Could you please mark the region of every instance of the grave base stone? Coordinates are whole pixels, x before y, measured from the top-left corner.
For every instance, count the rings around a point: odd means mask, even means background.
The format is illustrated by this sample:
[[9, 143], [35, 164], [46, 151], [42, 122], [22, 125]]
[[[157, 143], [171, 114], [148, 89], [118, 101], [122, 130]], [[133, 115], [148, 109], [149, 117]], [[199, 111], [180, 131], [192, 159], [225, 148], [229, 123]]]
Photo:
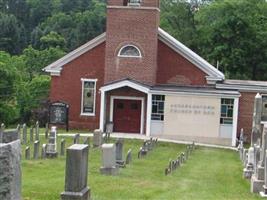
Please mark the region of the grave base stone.
[[258, 192], [263, 191], [264, 180], [262, 180], [256, 179], [258, 178], [254, 175], [252, 175], [251, 180], [251, 184], [250, 191], [253, 193], [260, 193]]
[[263, 191], [260, 192], [260, 196], [264, 198], [267, 198], [267, 187], [264, 185], [262, 189]]

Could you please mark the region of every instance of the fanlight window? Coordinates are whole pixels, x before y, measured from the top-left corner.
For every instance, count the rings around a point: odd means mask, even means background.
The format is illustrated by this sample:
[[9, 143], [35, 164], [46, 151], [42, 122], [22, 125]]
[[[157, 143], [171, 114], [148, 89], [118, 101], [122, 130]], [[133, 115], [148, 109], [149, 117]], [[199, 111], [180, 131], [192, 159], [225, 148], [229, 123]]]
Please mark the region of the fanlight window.
[[128, 46], [123, 46], [120, 50], [118, 56], [121, 57], [141, 57], [141, 53], [139, 49], [136, 46], [132, 45], [126, 45]]

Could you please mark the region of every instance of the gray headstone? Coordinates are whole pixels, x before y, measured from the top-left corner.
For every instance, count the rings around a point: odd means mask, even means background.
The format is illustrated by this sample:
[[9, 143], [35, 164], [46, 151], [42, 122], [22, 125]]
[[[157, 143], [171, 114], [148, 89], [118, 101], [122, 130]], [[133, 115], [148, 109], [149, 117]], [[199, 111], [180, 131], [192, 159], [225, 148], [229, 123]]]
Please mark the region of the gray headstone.
[[5, 128], [4, 122], [3, 124], [2, 122], [0, 129], [0, 143], [2, 143], [3, 139], [3, 135]]
[[37, 121], [35, 125], [35, 140], [39, 140], [39, 122]]
[[30, 148], [28, 145], [25, 149], [25, 158], [26, 160], [30, 160]]
[[45, 128], [45, 139], [48, 139], [49, 129], [49, 125], [50, 124], [46, 123]]
[[24, 122], [23, 127], [23, 144], [26, 144], [27, 142], [27, 126]]
[[89, 200], [90, 198], [90, 190], [88, 186], [87, 187], [88, 165], [88, 158], [89, 150], [88, 145], [79, 144], [75, 144], [68, 148], [67, 149], [66, 160], [65, 181], [65, 190], [61, 195], [61, 199], [64, 200]]
[[49, 134], [47, 148], [46, 154], [48, 156], [46, 157], [53, 158], [57, 157], [58, 154], [57, 149], [57, 131], [55, 126], [53, 126], [52, 125], [51, 130]]
[[65, 139], [62, 139], [61, 142], [60, 155], [63, 156], [65, 155]]
[[21, 139], [21, 126], [22, 125], [18, 124], [16, 130], [17, 130], [19, 139]]
[[[265, 171], [264, 175], [265, 173], [264, 180], [263, 190], [264, 191], [260, 192], [260, 196], [263, 197], [267, 197], [267, 167], [265, 167]], [[267, 150], [265, 153], [265, 160], [264, 158], [265, 162], [265, 166], [267, 166]]]
[[89, 146], [90, 149], [90, 138], [89, 137], [85, 137], [83, 144], [84, 142], [84, 144]]
[[255, 96], [254, 103], [253, 121], [253, 128], [251, 136], [251, 146], [252, 146], [259, 141], [257, 140], [261, 138], [261, 132], [260, 134], [261, 127], [261, 123], [262, 105], [262, 97], [259, 93]]
[[74, 144], [79, 144], [80, 142], [79, 143], [80, 138], [80, 134], [75, 134], [73, 141]]
[[129, 149], [126, 156], [126, 164], [130, 164], [132, 161], [132, 151], [133, 150]]
[[20, 140], [16, 140], [9, 143], [1, 143], [0, 146], [0, 199], [3, 200], [20, 200], [21, 198], [21, 169], [20, 165], [21, 157], [21, 147]]
[[34, 140], [34, 128], [32, 126], [30, 129], [30, 142], [32, 143]]
[[34, 159], [38, 159], [39, 157], [39, 148], [40, 142], [39, 141], [35, 141], [34, 144], [34, 148], [33, 157]]
[[93, 147], [100, 147], [102, 144], [102, 139], [103, 141], [102, 137], [102, 133], [101, 130], [96, 130], [94, 131], [93, 140]]
[[102, 167], [100, 169], [101, 174], [110, 175], [117, 175], [118, 173], [118, 168], [116, 166], [116, 148], [114, 144], [103, 144], [102, 147]]
[[251, 178], [254, 168], [253, 163], [254, 165], [254, 147], [250, 147], [248, 151], [248, 161], [246, 166], [243, 171], [243, 177], [247, 179], [251, 179]]
[[123, 165], [125, 164], [123, 158], [123, 146], [124, 140], [122, 138], [118, 138], [120, 139], [117, 139], [115, 146], [116, 144], [116, 163], [119, 165]]
[[47, 145], [45, 144], [43, 144], [42, 147], [41, 157], [42, 159], [46, 158]]

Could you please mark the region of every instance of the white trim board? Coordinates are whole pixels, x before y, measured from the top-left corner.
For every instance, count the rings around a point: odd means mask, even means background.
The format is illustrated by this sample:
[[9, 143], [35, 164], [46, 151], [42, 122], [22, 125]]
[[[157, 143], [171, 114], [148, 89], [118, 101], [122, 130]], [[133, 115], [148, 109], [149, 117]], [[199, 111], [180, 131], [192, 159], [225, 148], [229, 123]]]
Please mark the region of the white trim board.
[[109, 119], [112, 123], [113, 121], [114, 105], [114, 99], [132, 100], [141, 100], [141, 117], [140, 115], [141, 119], [140, 132], [142, 134], [144, 134], [144, 103], [145, 99], [144, 97], [140, 97], [124, 96], [111, 96], [110, 99], [110, 115]]
[[51, 75], [55, 75], [60, 76], [60, 73], [64, 65], [65, 65], [78, 57], [83, 54], [97, 46], [102, 43], [106, 40], [106, 33], [102, 33], [102, 34], [92, 40], [91, 40], [83, 45], [72, 51], [58, 60], [47, 66], [48, 67], [43, 68], [43, 71], [51, 73]]

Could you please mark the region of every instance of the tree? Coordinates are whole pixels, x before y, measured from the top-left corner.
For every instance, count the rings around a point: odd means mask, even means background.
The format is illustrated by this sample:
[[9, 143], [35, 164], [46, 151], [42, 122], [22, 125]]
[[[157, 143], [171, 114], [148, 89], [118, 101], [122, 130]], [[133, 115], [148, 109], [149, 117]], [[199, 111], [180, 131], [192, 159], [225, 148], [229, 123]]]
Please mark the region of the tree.
[[0, 13], [0, 50], [9, 52], [11, 54], [16, 54], [21, 53], [22, 49], [25, 45], [26, 41], [25, 30], [22, 24], [19, 23], [14, 15], [12, 15]]
[[200, 54], [210, 62], [214, 64], [219, 61], [221, 66], [221, 70], [225, 72], [228, 76], [228, 78], [242, 79], [265, 80], [267, 79], [267, 74], [265, 72], [267, 68], [267, 17], [267, 2], [264, 0], [237, 0], [233, 1], [229, 0], [224, 0], [220, 1], [216, 1], [208, 6], [202, 7], [196, 15], [196, 24], [199, 39], [198, 42], [199, 50]]
[[64, 38], [56, 32], [52, 31], [51, 32], [44, 36], [40, 38], [41, 46], [42, 49], [51, 48], [49, 47], [55, 48], [66, 49], [66, 42]]
[[11, 57], [8, 53], [1, 51], [0, 52], [0, 78], [1, 76], [0, 83], [0, 120], [1, 122], [10, 123], [17, 117], [16, 115], [15, 102], [15, 98], [13, 94], [14, 92], [15, 74], [15, 70], [12, 65], [12, 61]]

